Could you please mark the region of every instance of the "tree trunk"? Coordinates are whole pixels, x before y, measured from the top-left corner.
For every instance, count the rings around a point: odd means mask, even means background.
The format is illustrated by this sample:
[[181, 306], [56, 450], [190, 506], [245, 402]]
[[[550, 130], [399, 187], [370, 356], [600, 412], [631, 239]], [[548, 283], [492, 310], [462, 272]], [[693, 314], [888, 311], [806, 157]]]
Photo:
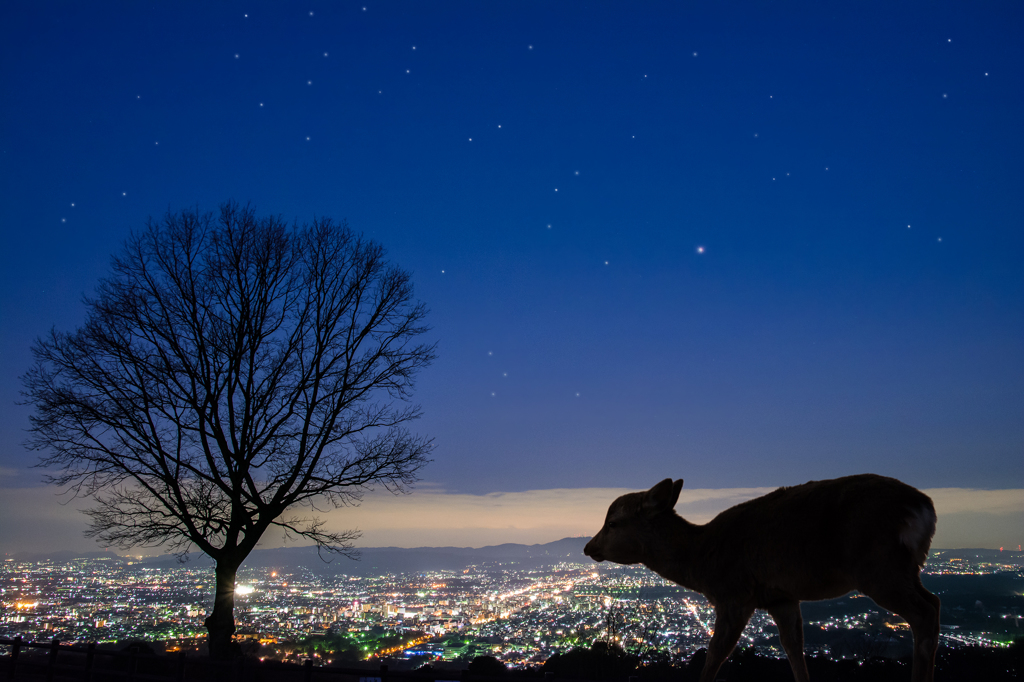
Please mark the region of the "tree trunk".
[[237, 648], [233, 640], [235, 625], [233, 614], [236, 572], [240, 563], [222, 559], [217, 562], [215, 571], [216, 579], [216, 586], [213, 611], [206, 619], [204, 623], [208, 630], [208, 645], [210, 657], [217, 660], [228, 660], [234, 658]]

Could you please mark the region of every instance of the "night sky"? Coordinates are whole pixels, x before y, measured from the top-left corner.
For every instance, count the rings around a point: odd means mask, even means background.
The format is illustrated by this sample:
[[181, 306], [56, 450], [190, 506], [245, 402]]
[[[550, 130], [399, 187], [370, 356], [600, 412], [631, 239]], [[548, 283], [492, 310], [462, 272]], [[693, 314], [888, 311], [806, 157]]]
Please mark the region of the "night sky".
[[[426, 414], [413, 428], [436, 439], [435, 461], [424, 470], [423, 490], [471, 496], [562, 488], [645, 488], [670, 475], [695, 488], [761, 488], [869, 471], [898, 477], [921, 488], [1024, 489], [1024, 7], [1019, 3], [486, 2], [90, 3], [6, 2], [0, 8], [0, 321], [0, 488], [36, 488], [42, 475], [23, 446], [30, 408], [15, 405], [33, 340], [54, 327], [70, 331], [84, 320], [83, 296], [90, 294], [129, 232], [172, 209], [214, 211], [229, 198], [299, 222], [328, 215], [381, 242], [394, 262], [411, 272], [417, 297], [427, 305], [440, 359], [420, 375], [415, 396]], [[51, 489], [39, 489], [40, 504], [56, 505]]]

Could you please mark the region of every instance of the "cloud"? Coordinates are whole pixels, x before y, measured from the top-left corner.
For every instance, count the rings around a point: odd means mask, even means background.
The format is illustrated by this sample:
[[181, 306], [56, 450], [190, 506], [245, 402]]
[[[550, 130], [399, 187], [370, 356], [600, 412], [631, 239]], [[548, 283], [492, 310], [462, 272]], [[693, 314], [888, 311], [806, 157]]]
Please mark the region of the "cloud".
[[[360, 546], [469, 546], [476, 547], [513, 542], [533, 545], [575, 535], [593, 535], [601, 526], [610, 501], [631, 490], [615, 488], [550, 489], [475, 495], [452, 493], [436, 488], [395, 496], [381, 490], [367, 495], [362, 505], [320, 513], [331, 529], [361, 529]], [[959, 488], [939, 488], [924, 491], [934, 499], [939, 518], [933, 548], [946, 548], [1018, 546], [1024, 542], [1024, 489], [982, 490]], [[88, 505], [82, 499], [64, 506], [54, 487], [25, 488], [0, 488], [0, 551], [50, 551], [57, 549], [97, 550], [97, 544], [82, 537], [87, 519], [77, 510]], [[703, 524], [728, 507], [771, 491], [767, 488], [683, 489], [676, 511], [692, 522]], [[284, 544], [281, 533], [269, 530], [260, 546], [273, 547]], [[307, 510], [297, 509], [294, 514], [302, 516]]]
[[[555, 489], [473, 495], [438, 492], [417, 492], [407, 496], [379, 494], [368, 495], [362, 506], [333, 511], [324, 515], [333, 529], [357, 528], [363, 531], [361, 546], [423, 546], [440, 545], [483, 546], [507, 542], [542, 543], [573, 535], [592, 535], [601, 527], [609, 503], [629, 489], [609, 488]], [[944, 548], [1015, 546], [1024, 542], [1024, 489], [984, 490], [944, 488], [924, 491], [934, 499], [939, 520], [933, 547]], [[739, 503], [770, 492], [772, 488], [684, 489], [675, 510], [693, 523], [706, 523], [721, 511]]]

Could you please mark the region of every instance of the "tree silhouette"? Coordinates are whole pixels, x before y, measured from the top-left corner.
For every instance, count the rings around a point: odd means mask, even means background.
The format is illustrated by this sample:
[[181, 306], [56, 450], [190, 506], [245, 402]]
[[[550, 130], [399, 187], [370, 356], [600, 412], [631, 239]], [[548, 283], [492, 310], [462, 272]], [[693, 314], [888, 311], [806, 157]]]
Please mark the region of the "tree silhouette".
[[183, 554], [197, 548], [217, 562], [214, 607], [206, 621], [211, 657], [232, 656], [234, 586], [237, 569], [271, 525], [315, 543], [318, 549], [349, 555], [358, 532], [329, 530], [315, 512], [357, 503], [374, 484], [403, 493], [429, 458], [431, 441], [411, 434], [404, 425], [420, 415], [419, 408], [408, 403], [415, 373], [434, 359], [434, 346], [416, 341], [424, 332], [425, 307], [414, 300], [409, 274], [388, 264], [381, 246], [326, 218], [290, 228], [278, 217], [256, 217], [252, 209], [229, 202], [221, 207], [219, 218], [190, 209], [170, 214], [129, 237], [94, 296], [84, 300], [88, 312], [83, 326], [70, 334], [54, 330], [33, 345], [34, 367], [22, 377], [26, 402], [34, 406], [28, 448], [43, 451], [39, 465], [56, 469], [46, 480], [95, 501], [87, 535], [118, 548], [161, 546]]

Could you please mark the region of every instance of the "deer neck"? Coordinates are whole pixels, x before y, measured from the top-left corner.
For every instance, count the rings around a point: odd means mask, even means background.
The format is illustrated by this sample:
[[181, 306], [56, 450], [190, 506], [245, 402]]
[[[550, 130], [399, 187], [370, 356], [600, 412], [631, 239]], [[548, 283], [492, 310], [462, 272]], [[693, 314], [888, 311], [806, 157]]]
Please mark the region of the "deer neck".
[[694, 566], [691, 555], [699, 539], [701, 527], [690, 523], [673, 512], [660, 521], [656, 530], [656, 539], [645, 546], [645, 558], [643, 562], [648, 568], [669, 580], [693, 589], [696, 583], [690, 569]]

